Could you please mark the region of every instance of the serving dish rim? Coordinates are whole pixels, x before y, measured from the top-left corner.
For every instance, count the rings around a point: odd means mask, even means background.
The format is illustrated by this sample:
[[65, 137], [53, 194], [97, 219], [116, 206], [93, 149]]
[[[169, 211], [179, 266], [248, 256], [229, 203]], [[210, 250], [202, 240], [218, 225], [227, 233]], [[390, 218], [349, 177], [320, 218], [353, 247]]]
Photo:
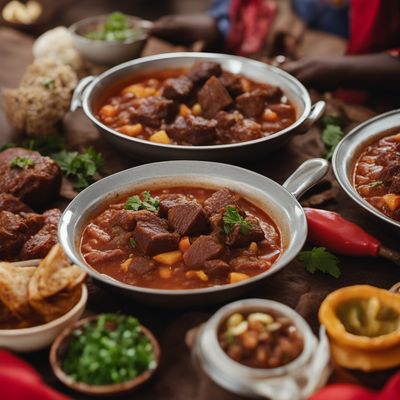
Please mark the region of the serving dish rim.
[[[244, 57], [218, 53], [194, 52], [174, 52], [143, 57], [125, 62], [111, 68], [105, 71], [93, 79], [84, 90], [82, 102], [82, 107], [86, 116], [90, 119], [92, 123], [110, 134], [134, 143], [144, 144], [157, 147], [172, 149], [179, 149], [193, 151], [224, 149], [228, 149], [249, 146], [275, 139], [299, 128], [304, 124], [311, 113], [312, 109], [311, 99], [305, 87], [294, 77], [285, 71], [277, 67]], [[304, 109], [301, 115], [289, 126], [279, 131], [267, 136], [252, 140], [235, 143], [213, 145], [195, 146], [175, 144], [164, 144], [126, 135], [119, 132], [102, 123], [92, 112], [90, 108], [89, 101], [92, 92], [97, 84], [101, 83], [102, 80], [125, 69], [133, 66], [171, 59], [179, 59], [182, 58], [190, 61], [203, 60], [209, 60], [217, 62], [233, 60], [244, 64], [256, 66], [268, 69], [274, 73], [287, 80], [295, 86], [301, 91], [301, 97], [304, 103]]]
[[[69, 258], [91, 276], [105, 284], [121, 289], [148, 295], [158, 295], [174, 297], [183, 297], [194, 295], [214, 294], [254, 283], [276, 273], [292, 261], [297, 255], [305, 243], [307, 235], [307, 227], [305, 214], [296, 197], [284, 187], [271, 179], [262, 175], [244, 168], [227, 164], [214, 162], [174, 160], [140, 165], [108, 176], [93, 184], [76, 196], [64, 211], [61, 217], [58, 229], [58, 238], [64, 251]], [[84, 261], [80, 245], [83, 231], [79, 233], [79, 243], [76, 238], [68, 238], [67, 227], [74, 207], [84, 192], [88, 193], [92, 190], [101, 182], [111, 182], [120, 176], [134, 173], [134, 169], [147, 168], [151, 165], [160, 166], [165, 166], [165, 164], [184, 165], [188, 163], [196, 166], [205, 165], [209, 167], [222, 166], [232, 171], [238, 171], [265, 181], [270, 185], [283, 192], [292, 201], [296, 211], [291, 222], [300, 226], [303, 230], [296, 232], [297, 241], [293, 241], [292, 246], [286, 246], [282, 245], [281, 254], [274, 262], [269, 269], [242, 281], [202, 288], [188, 289], [158, 289], [128, 284], [101, 273]], [[102, 198], [94, 204], [89, 205], [92, 211], [88, 211], [89, 206], [87, 204], [84, 210], [80, 210], [78, 219], [72, 229], [77, 236], [77, 223], [83, 219], [82, 215], [93, 215], [95, 211], [111, 192], [101, 194]], [[235, 179], [231, 176], [216, 176], [220, 180], [225, 179], [235, 183]], [[282, 235], [281, 223], [277, 222], [275, 217], [270, 217]], [[258, 207], [269, 215], [267, 211], [259, 205]], [[282, 261], [282, 257], [286, 254], [286, 260]], [[134, 190], [135, 184], [129, 186]], [[249, 187], [256, 188], [251, 183]], [[79, 252], [79, 257], [75, 254]]]
[[[380, 219], [393, 226], [400, 229], [400, 222], [389, 217], [374, 207], [361, 196], [353, 185], [352, 180], [352, 176], [355, 164], [359, 155], [360, 150], [364, 149], [370, 144], [381, 137], [384, 137], [383, 133], [388, 130], [400, 127], [400, 109], [395, 109], [371, 118], [358, 125], [349, 132], [341, 141], [336, 148], [332, 157], [332, 167], [336, 178], [342, 188], [349, 197], [360, 206], [367, 211]], [[387, 127], [386, 129], [368, 134], [364, 139], [357, 140], [357, 135], [370, 125], [388, 117], [391, 117], [398, 114], [399, 118], [399, 122], [391, 127]], [[350, 177], [346, 170], [346, 164], [351, 161]], [[351, 144], [353, 140], [355, 144]]]

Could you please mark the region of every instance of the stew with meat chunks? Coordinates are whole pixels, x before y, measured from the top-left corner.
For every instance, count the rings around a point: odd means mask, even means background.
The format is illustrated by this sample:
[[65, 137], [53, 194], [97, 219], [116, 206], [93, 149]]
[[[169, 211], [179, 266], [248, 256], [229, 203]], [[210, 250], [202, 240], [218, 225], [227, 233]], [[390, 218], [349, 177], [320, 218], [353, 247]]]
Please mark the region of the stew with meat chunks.
[[368, 146], [360, 155], [355, 164], [353, 178], [353, 183], [358, 193], [373, 206], [380, 211], [391, 218], [400, 221], [400, 129], [396, 127], [396, 130], [391, 130], [389, 135], [382, 138]]
[[276, 368], [287, 364], [294, 360], [302, 353], [304, 345], [304, 340], [293, 323], [289, 318], [270, 312], [253, 312], [248, 314], [236, 313], [232, 314], [221, 326], [218, 333], [219, 344], [229, 357], [238, 362], [246, 366], [254, 368]]
[[205, 61], [195, 62], [190, 70], [178, 69], [159, 72], [137, 78], [129, 85], [107, 99], [97, 113], [98, 119], [106, 125], [126, 135], [163, 144], [190, 145], [194, 146], [228, 144], [252, 140], [271, 135], [293, 124], [296, 119], [295, 109], [278, 86], [255, 82], [243, 76], [222, 70], [218, 63]]
[[110, 204], [89, 221], [83, 232], [81, 246], [82, 253], [87, 263], [101, 273], [128, 284], [137, 286], [164, 289], [189, 289], [202, 288], [238, 282], [268, 270], [281, 253], [282, 247], [279, 230], [267, 214], [244, 198], [226, 188], [215, 190], [192, 187], [174, 187], [133, 194]]

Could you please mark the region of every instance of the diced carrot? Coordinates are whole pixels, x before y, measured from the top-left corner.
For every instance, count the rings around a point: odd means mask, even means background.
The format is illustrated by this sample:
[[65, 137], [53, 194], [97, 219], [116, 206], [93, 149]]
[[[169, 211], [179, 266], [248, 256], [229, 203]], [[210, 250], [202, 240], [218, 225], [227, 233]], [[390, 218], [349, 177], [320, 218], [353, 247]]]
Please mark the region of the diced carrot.
[[229, 275], [230, 281], [230, 283], [235, 283], [248, 279], [249, 277], [247, 274], [235, 272], [231, 272]]
[[133, 259], [129, 258], [128, 259], [124, 261], [124, 262], [120, 264], [121, 268], [124, 272], [128, 272], [128, 269], [130, 264], [132, 260]]
[[169, 265], [171, 266], [175, 264], [182, 259], [182, 255], [181, 251], [177, 250], [173, 251], [172, 251], [159, 254], [153, 257], [154, 260], [162, 264]]
[[386, 204], [391, 211], [393, 211], [397, 210], [400, 206], [400, 195], [392, 194], [387, 194], [383, 196], [383, 198]]
[[160, 277], [164, 279], [168, 279], [172, 276], [172, 272], [170, 268], [168, 267], [159, 267], [159, 273]]
[[181, 104], [180, 107], [179, 114], [184, 117], [186, 117], [190, 115], [191, 113], [191, 109], [184, 104]]
[[184, 236], [180, 241], [178, 246], [180, 251], [184, 253], [186, 251], [187, 251], [190, 246], [191, 245], [190, 240], [188, 236]]
[[143, 128], [142, 124], [138, 123], [139, 124], [129, 125], [124, 125], [118, 128], [117, 127], [117, 131], [125, 134], [131, 136], [136, 136], [140, 134], [143, 130]]
[[117, 113], [117, 108], [111, 105], [107, 104], [108, 105], [105, 105], [100, 109], [99, 114], [102, 118], [107, 117], [114, 117]]
[[195, 278], [197, 278], [203, 281], [208, 281], [208, 276], [201, 270], [195, 270], [197, 271], [190, 270], [185, 273], [186, 278], [190, 279]]
[[155, 132], [154, 134], [150, 136], [149, 140], [153, 142], [164, 144], [170, 144], [171, 142], [171, 140], [167, 134], [166, 131], [162, 130]]

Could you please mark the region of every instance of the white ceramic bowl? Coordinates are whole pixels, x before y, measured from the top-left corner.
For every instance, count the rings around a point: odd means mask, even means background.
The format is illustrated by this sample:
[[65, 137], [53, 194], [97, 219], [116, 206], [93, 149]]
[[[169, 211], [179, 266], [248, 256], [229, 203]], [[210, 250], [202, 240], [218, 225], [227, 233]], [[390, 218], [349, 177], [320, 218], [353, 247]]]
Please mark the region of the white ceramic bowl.
[[60, 332], [69, 325], [77, 321], [81, 316], [85, 308], [88, 296], [87, 286], [82, 285], [82, 289], [81, 298], [75, 306], [64, 315], [48, 323], [32, 327], [19, 329], [0, 329], [0, 346], [16, 352], [28, 352], [40, 350], [51, 345], [51, 344]]
[[108, 15], [100, 15], [98, 16], [90, 17], [79, 21], [70, 26], [69, 29], [73, 39], [74, 45], [84, 58], [96, 64], [103, 65], [116, 65], [125, 61], [131, 60], [139, 57], [148, 37], [147, 32], [151, 26], [151, 22], [132, 16], [127, 16], [133, 27], [138, 27], [142, 28], [143, 32], [139, 37], [133, 40], [119, 41], [105, 41], [89, 39], [82, 35], [82, 34], [88, 26], [103, 22], [105, 21]]

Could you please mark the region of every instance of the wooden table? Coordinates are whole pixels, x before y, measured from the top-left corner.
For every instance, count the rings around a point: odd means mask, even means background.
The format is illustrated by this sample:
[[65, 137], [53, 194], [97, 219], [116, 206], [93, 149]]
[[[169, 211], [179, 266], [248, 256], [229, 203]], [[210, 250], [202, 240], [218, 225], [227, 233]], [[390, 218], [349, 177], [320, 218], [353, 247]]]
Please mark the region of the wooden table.
[[[161, 345], [162, 353], [161, 366], [156, 376], [150, 383], [135, 394], [125, 398], [176, 400], [207, 400], [211, 399], [230, 400], [241, 398], [220, 388], [193, 367], [190, 357], [190, 351], [185, 343], [186, 332], [208, 318], [220, 306], [174, 311], [153, 308], [137, 303], [133, 300], [115, 296], [105, 290], [100, 290], [91, 284], [88, 306], [89, 312], [120, 311], [136, 316], [155, 333]], [[247, 293], [247, 297], [257, 297], [271, 299], [285, 303], [300, 313], [310, 324], [316, 333], [318, 329], [317, 312], [321, 301], [328, 293], [340, 287], [356, 284], [370, 284], [387, 289], [400, 280], [400, 268], [383, 259], [340, 257], [340, 267], [343, 275], [338, 279], [319, 273], [312, 275], [305, 271], [301, 263], [294, 261], [283, 270], [265, 281], [257, 291]], [[306, 159], [323, 155], [325, 150], [319, 138], [319, 128], [313, 128], [309, 133], [294, 138], [291, 143], [258, 162], [241, 164], [245, 167], [265, 175], [281, 183]], [[105, 173], [109, 174], [138, 164], [108, 146], [80, 110], [66, 116], [64, 123], [64, 133], [68, 147], [77, 148], [92, 145], [104, 155], [106, 162]], [[31, 60], [31, 38], [11, 30], [0, 28], [0, 58], [2, 62], [2, 71], [0, 78], [0, 87], [12, 87], [16, 86], [26, 66]], [[327, 181], [334, 185], [337, 195], [325, 207], [339, 212], [345, 217], [355, 222], [377, 237], [388, 246], [395, 247], [398, 240], [398, 235], [356, 206], [337, 186], [331, 173]], [[48, 350], [22, 356], [39, 370], [49, 384], [74, 398], [82, 398], [71, 392], [61, 385], [52, 374], [48, 362]], [[1, 109], [0, 112], [0, 145], [7, 142], [18, 140], [18, 134], [11, 129]], [[374, 387], [379, 387], [388, 375], [372, 374], [364, 383]], [[351, 380], [363, 378], [360, 374], [336, 374], [336, 379]], [[352, 109], [353, 114], [360, 120], [365, 119], [369, 116], [368, 111], [361, 109]]]

